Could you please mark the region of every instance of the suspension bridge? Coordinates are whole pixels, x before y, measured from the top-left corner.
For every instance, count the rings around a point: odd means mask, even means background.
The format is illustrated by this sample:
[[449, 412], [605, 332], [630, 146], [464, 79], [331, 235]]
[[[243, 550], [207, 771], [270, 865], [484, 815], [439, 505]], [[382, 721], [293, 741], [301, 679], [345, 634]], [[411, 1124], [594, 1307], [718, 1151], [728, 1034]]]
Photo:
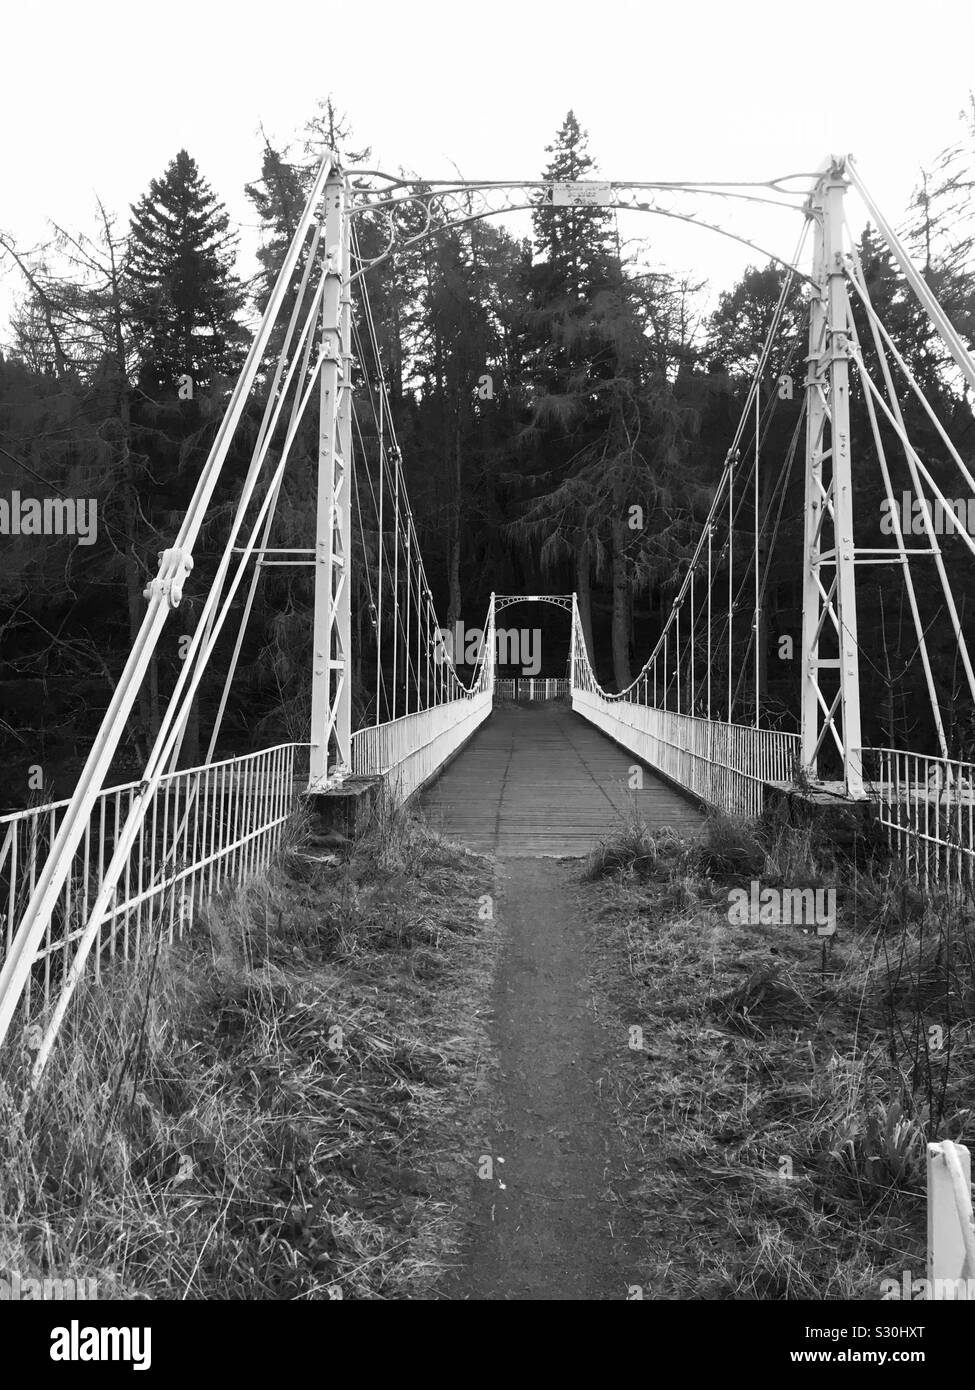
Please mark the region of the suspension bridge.
[[[966, 692], [975, 703], [975, 676], [931, 507], [952, 506], [908, 432], [900, 400], [916, 395], [966, 489], [975, 495], [975, 480], [871, 300], [845, 205], [854, 192], [944, 345], [961, 386], [975, 388], [973, 359], [850, 158], [832, 158], [818, 171], [755, 184], [665, 183], [414, 182], [372, 170], [347, 170], [332, 154], [323, 160], [182, 524], [147, 588], [144, 620], [71, 799], [0, 817], [0, 1042], [16, 1028], [34, 1029], [34, 1079], [42, 1073], [78, 986], [182, 933], [209, 895], [266, 869], [302, 796], [329, 798], [362, 781], [380, 782], [395, 805], [421, 794], [432, 817], [474, 848], [510, 853], [583, 854], [631, 800], [651, 823], [693, 827], [703, 806], [755, 817], [773, 790], [801, 786], [849, 803], [871, 802], [894, 847], [920, 877], [956, 884], [970, 881], [973, 846], [973, 766], [952, 758], [914, 576], [917, 565], [934, 567]], [[571, 214], [596, 205], [671, 218], [739, 240], [784, 268], [783, 288], [713, 498], [649, 656], [630, 686], [608, 691], [597, 676], [576, 594], [491, 595], [474, 661], [464, 667], [445, 645], [411, 507], [369, 294], [369, 275], [377, 265], [444, 228], [537, 206], [540, 199]], [[311, 716], [307, 740], [217, 759], [218, 738], [261, 573], [274, 565], [307, 565], [315, 582], [309, 672]], [[920, 749], [863, 746], [856, 580], [863, 566], [896, 569], [914, 626], [930, 704], [931, 747]], [[162, 635], [194, 580], [194, 549], [246, 409], [257, 403], [261, 419], [228, 534], [142, 776], [127, 785], [107, 786], [109, 770]], [[790, 472], [799, 459], [804, 481], [799, 703], [789, 728], [764, 724], [759, 671], [770, 556]], [[552, 603], [567, 614], [566, 666], [559, 678], [503, 678], [497, 661], [498, 615], [517, 602]], [[272, 545], [275, 513], [298, 430], [318, 415], [315, 543], [301, 550]], [[855, 543], [852, 437], [854, 386], [895, 525], [886, 550]], [[191, 706], [231, 619], [237, 623], [216, 720], [200, 766], [178, 766]], [[767, 382], [786, 302], [797, 285], [805, 289], [808, 317], [804, 379], [793, 405], [788, 362]], [[783, 257], [701, 210], [772, 208], [798, 228], [795, 252]], [[888, 456], [893, 437], [929, 522], [922, 536], [904, 536]], [[771, 419], [780, 408], [793, 410], [792, 441], [785, 459], [763, 457]], [[384, 229], [385, 245], [363, 251], [363, 220]], [[874, 370], [869, 369], [852, 306], [868, 329]], [[353, 727], [354, 674], [366, 716]], [[775, 483], [760, 489], [761, 467], [775, 464]]]

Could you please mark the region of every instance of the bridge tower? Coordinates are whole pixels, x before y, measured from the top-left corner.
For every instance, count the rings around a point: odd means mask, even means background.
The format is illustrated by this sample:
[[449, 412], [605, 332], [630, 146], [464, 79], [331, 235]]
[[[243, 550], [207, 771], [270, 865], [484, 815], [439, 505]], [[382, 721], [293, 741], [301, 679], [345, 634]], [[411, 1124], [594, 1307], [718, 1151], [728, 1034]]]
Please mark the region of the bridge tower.
[[815, 780], [822, 746], [830, 736], [842, 762], [844, 791], [849, 798], [864, 799], [856, 613], [850, 427], [849, 368], [851, 341], [843, 246], [843, 201], [848, 182], [844, 159], [833, 157], [817, 184], [805, 211], [814, 224], [813, 288], [810, 305], [805, 470], [802, 639], [801, 644], [801, 764], [806, 775]]
[[[352, 386], [350, 225], [346, 177], [337, 161], [333, 162], [325, 187], [325, 273], [321, 317], [322, 364], [321, 369], [316, 532], [314, 562], [314, 598], [309, 791], [324, 791], [341, 782], [352, 771], [351, 730], [351, 521], [352, 438], [351, 395]], [[329, 752], [334, 747], [334, 761], [329, 765]]]

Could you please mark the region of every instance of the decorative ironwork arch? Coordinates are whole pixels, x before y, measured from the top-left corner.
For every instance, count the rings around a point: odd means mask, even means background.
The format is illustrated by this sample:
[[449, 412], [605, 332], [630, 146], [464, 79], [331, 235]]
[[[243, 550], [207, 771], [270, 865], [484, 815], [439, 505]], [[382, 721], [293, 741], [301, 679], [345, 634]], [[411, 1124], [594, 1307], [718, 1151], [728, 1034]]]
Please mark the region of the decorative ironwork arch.
[[549, 603], [571, 613], [573, 604], [573, 595], [494, 595], [494, 602], [495, 613], [515, 604], [526, 602], [542, 602]]
[[[550, 196], [541, 206], [561, 207], [569, 213], [600, 205], [618, 210], [642, 212], [682, 221], [729, 238], [788, 269], [810, 284], [813, 279], [793, 262], [744, 235], [690, 213], [647, 200], [647, 191], [664, 198], [682, 193], [762, 205], [809, 215], [809, 188], [795, 189], [785, 186], [798, 180], [815, 180], [819, 175], [805, 172], [754, 183], [581, 181], [565, 186], [549, 181], [428, 181], [400, 179], [377, 170], [348, 170], [349, 179], [369, 177], [386, 179], [385, 189], [362, 188], [351, 183], [346, 214], [354, 229], [355, 219], [366, 214], [383, 214], [387, 224], [387, 243], [380, 255], [364, 260], [353, 245], [353, 260], [357, 266], [349, 276], [351, 284], [399, 250], [403, 250], [441, 231], [513, 212], [538, 210], [539, 202], [528, 197], [532, 191], [547, 190]], [[397, 214], [407, 210], [420, 214], [424, 222], [417, 232], [397, 225]], [[555, 203], [555, 189], [568, 186], [579, 195], [579, 202]]]

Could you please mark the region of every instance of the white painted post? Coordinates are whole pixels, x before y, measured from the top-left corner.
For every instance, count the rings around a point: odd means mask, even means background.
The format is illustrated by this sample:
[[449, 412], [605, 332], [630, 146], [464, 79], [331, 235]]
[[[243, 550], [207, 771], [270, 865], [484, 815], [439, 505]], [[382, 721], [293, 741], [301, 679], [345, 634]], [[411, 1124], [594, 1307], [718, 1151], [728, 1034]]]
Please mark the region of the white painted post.
[[[849, 309], [843, 257], [843, 196], [848, 183], [843, 160], [834, 160], [820, 177], [807, 212], [814, 220], [814, 286], [810, 306], [805, 477], [801, 699], [801, 762], [808, 776], [817, 776], [818, 751], [828, 732], [842, 748], [845, 792], [854, 799], [864, 798], [862, 763], [852, 498], [851, 437], [849, 406]], [[836, 656], [821, 653], [821, 637], [827, 630], [835, 641]]]
[[[309, 790], [322, 790], [351, 772], [351, 576], [349, 572], [351, 529], [351, 438], [350, 419], [351, 359], [348, 266], [349, 239], [345, 176], [333, 165], [325, 190], [325, 237], [326, 275], [322, 306], [322, 344], [326, 355], [321, 367], [317, 510], [313, 636]], [[334, 737], [336, 758], [331, 774], [328, 765], [329, 746]]]
[[[485, 667], [487, 687], [491, 691], [493, 705], [497, 690], [496, 665], [496, 597], [495, 592], [491, 590], [487, 620], [487, 638], [488, 644]], [[503, 687], [500, 695], [505, 696]]]
[[[929, 1281], [928, 1298], [932, 1300], [945, 1298], [946, 1282], [966, 1277], [966, 1244], [963, 1228], [963, 1219], [971, 1220], [971, 1161], [969, 1149], [961, 1145], [953, 1145], [964, 1179], [962, 1194], [968, 1192], [968, 1213], [965, 1219], [959, 1211], [958, 1191], [945, 1152], [945, 1143], [927, 1144], [927, 1277]], [[969, 1270], [968, 1277], [975, 1277], [975, 1271]]]

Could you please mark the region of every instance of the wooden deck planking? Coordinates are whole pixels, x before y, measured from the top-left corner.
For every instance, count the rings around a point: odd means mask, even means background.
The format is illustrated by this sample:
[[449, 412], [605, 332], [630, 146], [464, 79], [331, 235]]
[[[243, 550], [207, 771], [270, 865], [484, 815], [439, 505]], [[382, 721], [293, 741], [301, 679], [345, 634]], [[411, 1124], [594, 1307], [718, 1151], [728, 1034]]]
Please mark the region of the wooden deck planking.
[[670, 825], [682, 833], [691, 833], [701, 826], [701, 814], [696, 804], [645, 768], [642, 791], [628, 789], [629, 770], [639, 762], [581, 716], [559, 705], [540, 704], [534, 707], [497, 708], [443, 773], [421, 796], [421, 806], [431, 826], [476, 850], [497, 853], [500, 857], [583, 856], [619, 822], [620, 815], [635, 808], [652, 829]]

